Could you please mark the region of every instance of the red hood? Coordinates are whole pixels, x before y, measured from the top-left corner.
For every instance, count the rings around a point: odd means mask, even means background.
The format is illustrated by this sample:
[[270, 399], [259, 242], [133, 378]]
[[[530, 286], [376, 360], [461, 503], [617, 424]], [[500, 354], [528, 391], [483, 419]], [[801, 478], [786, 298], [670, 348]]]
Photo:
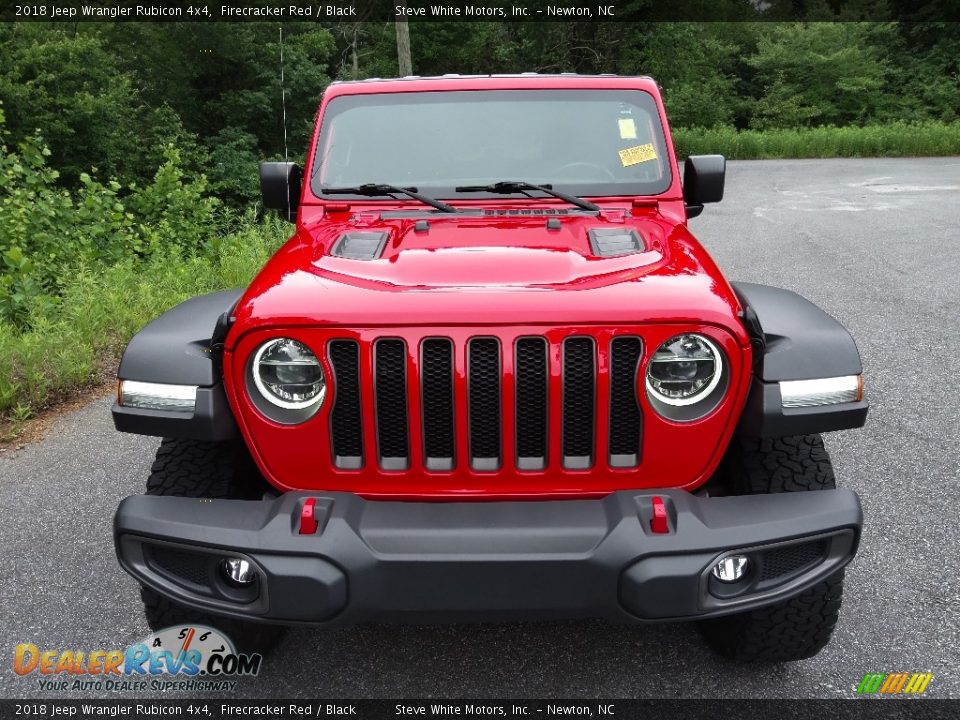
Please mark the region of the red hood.
[[[685, 225], [652, 208], [606, 210], [599, 216], [573, 213], [559, 216], [560, 229], [548, 229], [546, 215], [425, 215], [384, 219], [379, 212], [323, 214], [315, 207], [304, 213], [296, 235], [267, 263], [241, 300], [230, 342], [252, 328], [295, 325], [398, 326], [628, 323], [672, 321], [695, 321], [724, 327], [742, 337], [737, 299], [710, 257], [687, 230]], [[587, 232], [590, 228], [628, 227], [637, 230], [647, 243], [644, 251], [620, 257], [596, 257], [591, 250]], [[329, 251], [344, 231], [381, 230], [390, 234], [381, 257], [376, 260], [354, 260], [331, 256]], [[415, 223], [428, 217], [429, 230], [416, 230]]]

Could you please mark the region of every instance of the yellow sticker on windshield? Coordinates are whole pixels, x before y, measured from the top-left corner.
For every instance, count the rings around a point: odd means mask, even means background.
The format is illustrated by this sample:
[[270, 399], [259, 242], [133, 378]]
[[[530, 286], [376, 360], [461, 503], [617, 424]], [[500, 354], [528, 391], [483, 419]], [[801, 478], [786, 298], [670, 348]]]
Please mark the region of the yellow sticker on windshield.
[[623, 167], [627, 167], [647, 161], [656, 159], [657, 155], [653, 144], [644, 144], [623, 149], [619, 151], [619, 156]]
[[618, 121], [620, 137], [622, 139], [637, 139], [637, 131], [635, 122], [633, 118], [619, 118]]

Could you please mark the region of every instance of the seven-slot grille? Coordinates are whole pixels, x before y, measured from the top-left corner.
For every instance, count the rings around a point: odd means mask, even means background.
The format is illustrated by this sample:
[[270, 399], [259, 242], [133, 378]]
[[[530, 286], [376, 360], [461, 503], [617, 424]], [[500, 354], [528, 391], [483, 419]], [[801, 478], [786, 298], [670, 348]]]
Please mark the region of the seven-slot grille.
[[[328, 356], [334, 375], [334, 398], [329, 420], [333, 465], [342, 470], [358, 469], [372, 462], [384, 471], [411, 470], [411, 445], [419, 438], [424, 471], [445, 472], [464, 465], [477, 472], [493, 472], [509, 466], [521, 471], [543, 471], [550, 465], [551, 422], [557, 422], [560, 462], [565, 470], [587, 470], [595, 465], [600, 452], [612, 468], [635, 468], [640, 462], [642, 418], [637, 398], [637, 376], [643, 345], [639, 336], [618, 336], [600, 347], [592, 336], [574, 335], [552, 342], [541, 336], [522, 336], [512, 342], [485, 336], [470, 337], [464, 349], [447, 337], [426, 337], [412, 350], [404, 339], [385, 337], [370, 343], [338, 338], [328, 343]], [[368, 356], [373, 378], [371, 394], [361, 390], [361, 354]], [[374, 442], [364, 444], [362, 413], [373, 413]], [[512, 368], [512, 394], [504, 393], [505, 364]], [[457, 428], [457, 403], [465, 407], [466, 428]], [[512, 418], [512, 442], [505, 443], [505, 412]], [[560, 392], [551, 389], [551, 370], [560, 375]], [[607, 383], [598, 383], [598, 368], [607, 368]], [[464, 373], [457, 373], [457, 357], [464, 358]], [[374, 449], [376, 458], [365, 457], [365, 446]], [[513, 448], [512, 458], [503, 457], [505, 446]], [[418, 397], [419, 413], [414, 410], [411, 394]], [[605, 438], [603, 447], [598, 449], [598, 438]], [[551, 413], [551, 402], [560, 410]], [[597, 412], [603, 402], [606, 412]]]

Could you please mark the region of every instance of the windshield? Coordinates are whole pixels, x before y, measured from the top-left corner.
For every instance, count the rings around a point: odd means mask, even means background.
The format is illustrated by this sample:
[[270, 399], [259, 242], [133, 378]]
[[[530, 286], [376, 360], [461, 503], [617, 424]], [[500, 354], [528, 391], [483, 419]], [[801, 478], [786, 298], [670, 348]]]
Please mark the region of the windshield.
[[313, 193], [322, 196], [324, 187], [352, 187], [374, 182], [417, 188], [421, 193], [440, 198], [483, 198], [492, 194], [456, 192], [458, 186], [490, 184], [505, 180], [530, 182], [555, 188], [578, 196], [657, 195], [669, 188], [671, 178], [663, 131], [654, 99], [647, 92], [630, 90], [484, 90], [476, 91], [413, 92], [339, 96], [326, 107], [312, 174]]

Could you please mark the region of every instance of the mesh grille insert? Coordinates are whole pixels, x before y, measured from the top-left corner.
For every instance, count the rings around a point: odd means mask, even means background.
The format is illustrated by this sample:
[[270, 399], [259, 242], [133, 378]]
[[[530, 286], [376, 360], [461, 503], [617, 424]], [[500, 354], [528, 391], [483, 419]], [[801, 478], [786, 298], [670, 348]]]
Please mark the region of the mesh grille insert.
[[209, 583], [209, 569], [212, 557], [204, 554], [183, 551], [161, 546], [150, 546], [149, 553], [154, 565], [164, 570], [171, 575], [194, 584], [206, 587]]
[[422, 401], [424, 448], [427, 470], [450, 470], [455, 464], [454, 407], [453, 372], [453, 343], [448, 339], [428, 339], [423, 342], [421, 363]]
[[790, 574], [815, 563], [824, 557], [827, 551], [827, 543], [826, 538], [776, 549], [765, 553], [762, 558], [762, 569], [760, 581], [770, 580]]
[[471, 464], [475, 470], [495, 470], [499, 468], [501, 447], [500, 374], [499, 341], [492, 338], [479, 338], [470, 341], [468, 351], [468, 373], [469, 427]]
[[362, 426], [359, 376], [359, 345], [351, 340], [334, 340], [329, 343], [329, 358], [334, 371], [335, 396], [331, 414], [331, 439], [335, 465], [340, 468], [353, 469], [363, 467]]
[[546, 341], [542, 338], [522, 338], [517, 341], [515, 361], [516, 393], [516, 447], [518, 468], [522, 470], [532, 470], [543, 469], [546, 465], [547, 452], [548, 362]]
[[593, 454], [596, 390], [595, 383], [595, 348], [593, 340], [587, 337], [566, 338], [563, 347], [563, 446], [564, 466], [569, 469], [587, 469], [593, 464]]
[[636, 392], [638, 365], [641, 357], [642, 343], [638, 337], [618, 337], [611, 342], [610, 373], [609, 461], [612, 467], [633, 467], [638, 464], [640, 453], [641, 427], [641, 415]]
[[376, 410], [378, 444], [381, 468], [388, 470], [402, 470], [408, 467], [409, 450], [407, 410], [406, 371], [406, 344], [400, 339], [381, 339], [375, 343], [375, 376]]

